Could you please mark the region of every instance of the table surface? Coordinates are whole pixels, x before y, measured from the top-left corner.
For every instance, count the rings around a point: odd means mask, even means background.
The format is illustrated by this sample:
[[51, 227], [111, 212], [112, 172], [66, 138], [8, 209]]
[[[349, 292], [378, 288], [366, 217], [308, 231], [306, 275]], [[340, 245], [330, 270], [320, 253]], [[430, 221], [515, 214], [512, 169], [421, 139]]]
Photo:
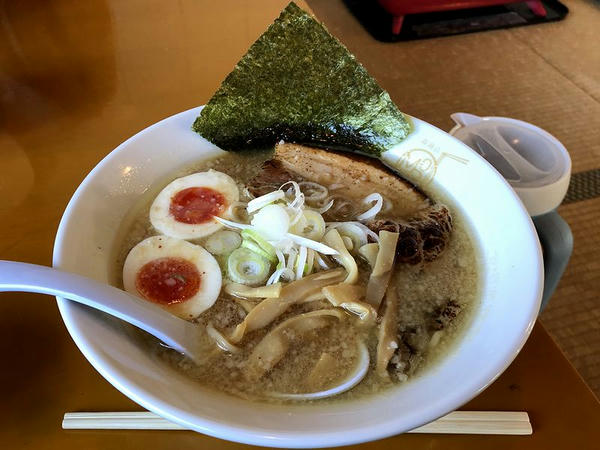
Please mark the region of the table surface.
[[[206, 102], [238, 59], [287, 3], [283, 0], [257, 2], [228, 0], [134, 1], [106, 1], [0, 2], [0, 258], [50, 265], [54, 235], [63, 210], [75, 188], [100, 159], [129, 136], [160, 119]], [[4, 448], [51, 448], [122, 449], [149, 446], [156, 448], [240, 448], [244, 446], [189, 432], [110, 431], [64, 431], [59, 427], [64, 411], [131, 411], [140, 409], [95, 372], [70, 340], [52, 299], [32, 294], [2, 293], [0, 304], [0, 349], [4, 362], [0, 371], [0, 445]], [[338, 1], [307, 1], [315, 14], [354, 52], [403, 110], [448, 130], [448, 113], [460, 109], [479, 110], [495, 108], [496, 113], [527, 119], [529, 114], [553, 124], [553, 97], [532, 105], [511, 106], [495, 93], [495, 82], [481, 88], [481, 76], [492, 62], [504, 62], [492, 73], [511, 78], [510, 62], [520, 61], [518, 39], [540, 31], [508, 30], [409, 43], [383, 44], [372, 40]], [[468, 410], [528, 410], [535, 433], [531, 436], [496, 436], [402, 435], [361, 446], [365, 448], [496, 448], [501, 449], [597, 448], [600, 437], [600, 405], [539, 323], [518, 358], [494, 384], [462, 408]], [[545, 77], [537, 83], [515, 77], [510, 88], [526, 93], [554, 81]], [[443, 70], [450, 65], [473, 63], [472, 51], [487, 55], [479, 71]], [[516, 54], [502, 54], [496, 46], [515, 39]], [[567, 126], [559, 129], [563, 139], [586, 139]], [[560, 24], [544, 25], [550, 33], [561, 33]], [[584, 156], [573, 163], [583, 169], [589, 161]]]

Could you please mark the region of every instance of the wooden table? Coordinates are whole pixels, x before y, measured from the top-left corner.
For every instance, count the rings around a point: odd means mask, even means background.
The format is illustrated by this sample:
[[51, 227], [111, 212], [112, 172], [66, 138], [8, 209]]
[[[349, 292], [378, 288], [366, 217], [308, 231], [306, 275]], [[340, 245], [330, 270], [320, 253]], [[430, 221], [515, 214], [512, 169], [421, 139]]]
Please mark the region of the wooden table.
[[[120, 142], [141, 129], [169, 115], [206, 102], [241, 55], [285, 5], [285, 0], [253, 1], [138, 1], [64, 1], [44, 2], [2, 2], [0, 6], [0, 258], [50, 265], [54, 233], [69, 197], [90, 169]], [[242, 448], [238, 445], [189, 432], [102, 431], [65, 432], [59, 426], [65, 411], [100, 411], [139, 410], [137, 406], [109, 385], [91, 367], [71, 342], [52, 299], [30, 294], [0, 294], [0, 352], [3, 362], [0, 372], [0, 447], [8, 449], [79, 448], [91, 449], [166, 448]], [[600, 437], [600, 405], [539, 323], [521, 354], [499, 380], [463, 408], [474, 410], [525, 410], [531, 414], [534, 436], [518, 437], [404, 435], [361, 446], [366, 448], [510, 448], [529, 449], [598, 448]], [[431, 94], [429, 83], [440, 77], [452, 93], [452, 102], [466, 109], [473, 104], [473, 92], [456, 92], [456, 83], [473, 81], [473, 73], [443, 73], [438, 56], [450, 51], [461, 59], [460, 49], [482, 41], [499, 42], [507, 36], [504, 31], [406, 44], [385, 45], [371, 40], [339, 2], [308, 1], [316, 15], [359, 57], [405, 111], [448, 129], [447, 117]], [[500, 100], [489, 98], [488, 105], [495, 106]]]

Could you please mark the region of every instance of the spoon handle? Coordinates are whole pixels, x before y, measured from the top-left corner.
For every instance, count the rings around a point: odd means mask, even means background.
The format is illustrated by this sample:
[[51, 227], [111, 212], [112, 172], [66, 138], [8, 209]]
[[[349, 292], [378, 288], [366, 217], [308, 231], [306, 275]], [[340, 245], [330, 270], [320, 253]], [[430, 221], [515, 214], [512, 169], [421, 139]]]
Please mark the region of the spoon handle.
[[81, 303], [121, 319], [153, 335], [172, 348], [187, 354], [194, 353], [190, 345], [197, 341], [198, 326], [172, 315], [157, 305], [140, 299], [122, 290], [83, 276], [44, 266], [25, 263], [0, 260], [0, 291], [14, 291], [39, 293], [57, 296]]

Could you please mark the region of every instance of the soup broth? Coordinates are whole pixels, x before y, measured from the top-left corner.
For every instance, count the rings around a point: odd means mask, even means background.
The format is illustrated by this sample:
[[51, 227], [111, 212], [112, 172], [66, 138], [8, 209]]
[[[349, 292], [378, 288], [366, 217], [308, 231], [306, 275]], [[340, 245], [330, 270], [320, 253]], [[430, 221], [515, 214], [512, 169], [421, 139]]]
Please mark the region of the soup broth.
[[[305, 330], [286, 330], [290, 347], [280, 361], [263, 376], [253, 377], [248, 375], [248, 360], [261, 341], [280, 324], [300, 314], [333, 308], [327, 300], [321, 299], [294, 304], [267, 326], [247, 333], [235, 353], [222, 351], [207, 332], [202, 338], [202, 361], [198, 366], [187, 358], [163, 346], [153, 338], [144, 335], [144, 344], [149, 351], [203, 385], [240, 397], [260, 401], [282, 401], [278, 393], [298, 394], [324, 389], [342, 381], [359, 361], [361, 342], [365, 343], [370, 355], [370, 369], [362, 381], [352, 389], [329, 400], [340, 400], [370, 395], [407, 382], [435, 366], [436, 362], [451, 353], [469, 322], [477, 303], [479, 290], [478, 255], [468, 225], [454, 204], [440, 192], [432, 192], [432, 197], [447, 204], [452, 212], [453, 230], [445, 250], [436, 260], [421, 264], [395, 264], [389, 289], [396, 289], [398, 299], [397, 314], [397, 349], [388, 366], [389, 377], [380, 377], [374, 369], [378, 341], [377, 326], [367, 326], [341, 309], [342, 316], [324, 319], [327, 323]], [[158, 234], [148, 219], [151, 205], [156, 193], [173, 179], [193, 173], [214, 169], [229, 175], [237, 182], [242, 203], [251, 199], [245, 185], [257, 174], [262, 162], [270, 158], [271, 152], [229, 153], [187, 168], [160, 182], [143, 197], [125, 221], [116, 247], [114, 261], [114, 284], [123, 287], [122, 271], [125, 259], [132, 248], [145, 238]], [[195, 319], [202, 327], [210, 326], [228, 336], [261, 299], [239, 299], [222, 291], [215, 304]], [[367, 283], [371, 270], [366, 261], [358, 256], [359, 284]], [[215, 255], [226, 280], [226, 257]], [[204, 246], [206, 237], [190, 241]]]

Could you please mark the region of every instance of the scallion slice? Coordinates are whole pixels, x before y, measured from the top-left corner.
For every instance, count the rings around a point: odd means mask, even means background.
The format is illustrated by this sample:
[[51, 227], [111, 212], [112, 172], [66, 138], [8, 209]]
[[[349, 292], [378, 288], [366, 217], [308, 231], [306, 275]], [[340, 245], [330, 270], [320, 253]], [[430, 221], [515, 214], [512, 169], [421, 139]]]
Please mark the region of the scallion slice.
[[214, 255], [227, 255], [240, 246], [242, 239], [239, 233], [227, 230], [219, 231], [211, 235], [206, 241], [204, 245], [205, 249]]
[[251, 240], [244, 239], [241, 245], [242, 248], [245, 248], [259, 255], [273, 263], [277, 263], [277, 258], [270, 255], [266, 252], [259, 246], [253, 241]]
[[254, 199], [248, 202], [247, 208], [247, 212], [250, 213], [260, 209], [265, 206], [278, 200], [285, 198], [285, 193], [281, 190], [276, 190]]
[[271, 266], [269, 261], [262, 256], [246, 248], [238, 248], [229, 255], [227, 263], [228, 273], [229, 278], [235, 282], [247, 285], [254, 285], [263, 284], [269, 276]]
[[241, 232], [242, 237], [246, 240], [254, 242], [257, 245], [269, 256], [266, 258], [271, 260], [275, 257], [275, 263], [277, 257], [276, 250], [274, 246], [272, 245], [255, 230], [250, 229], [246, 229]]
[[294, 243], [310, 248], [320, 253], [328, 255], [337, 255], [338, 251], [320, 242], [314, 241], [291, 233], [287, 233], [287, 237], [291, 239]]

